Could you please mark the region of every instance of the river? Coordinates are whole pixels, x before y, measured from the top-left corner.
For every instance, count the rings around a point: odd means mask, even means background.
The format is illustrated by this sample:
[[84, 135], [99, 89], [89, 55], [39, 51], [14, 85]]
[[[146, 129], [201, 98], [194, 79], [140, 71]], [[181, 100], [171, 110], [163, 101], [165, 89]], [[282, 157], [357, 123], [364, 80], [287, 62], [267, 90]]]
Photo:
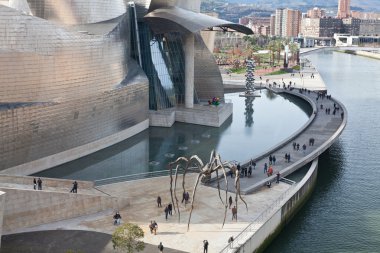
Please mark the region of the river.
[[380, 199], [378, 193], [380, 185], [380, 161], [378, 157], [380, 149], [380, 61], [368, 58], [335, 52], [327, 51], [306, 56], [318, 69], [326, 84], [329, 93], [343, 103], [348, 111], [348, 122], [345, 130], [336, 143], [320, 157], [317, 185], [310, 199], [291, 222], [284, 229], [265, 251], [266, 253], [291, 252], [380, 252]]

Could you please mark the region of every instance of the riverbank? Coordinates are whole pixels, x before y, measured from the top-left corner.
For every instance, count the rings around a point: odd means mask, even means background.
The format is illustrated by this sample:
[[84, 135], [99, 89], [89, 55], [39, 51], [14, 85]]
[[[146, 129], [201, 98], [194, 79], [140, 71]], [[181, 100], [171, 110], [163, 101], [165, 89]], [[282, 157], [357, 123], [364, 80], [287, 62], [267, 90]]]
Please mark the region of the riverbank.
[[380, 60], [380, 53], [378, 52], [361, 51], [361, 50], [356, 51], [354, 50], [337, 50], [337, 52], [350, 54], [360, 56], [366, 57], [374, 59]]

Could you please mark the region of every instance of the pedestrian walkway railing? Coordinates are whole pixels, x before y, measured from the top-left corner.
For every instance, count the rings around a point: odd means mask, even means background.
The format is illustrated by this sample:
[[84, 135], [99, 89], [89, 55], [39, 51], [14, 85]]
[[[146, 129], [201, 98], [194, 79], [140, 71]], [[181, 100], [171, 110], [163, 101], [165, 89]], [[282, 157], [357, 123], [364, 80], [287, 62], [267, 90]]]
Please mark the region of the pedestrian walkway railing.
[[[142, 173], [138, 173], [129, 175], [125, 175], [114, 177], [107, 178], [96, 180], [94, 180], [95, 187], [96, 186], [97, 186], [115, 183], [127, 181], [130, 181], [144, 179], [152, 178], [156, 177], [169, 176], [170, 172], [170, 170], [162, 170], [158, 171], [155, 171]], [[199, 168], [195, 167], [191, 167], [188, 169], [188, 173], [197, 172]], [[185, 169], [181, 168], [178, 170], [178, 174], [183, 174]], [[173, 176], [175, 174], [175, 170], [173, 168], [172, 173]]]
[[[283, 201], [292, 194], [294, 189], [297, 183], [291, 180], [286, 179], [287, 183], [291, 183], [291, 186], [284, 192], [269, 206], [251, 223], [240, 233], [236, 237], [232, 238], [235, 239], [231, 242], [224, 248], [219, 253], [233, 253], [238, 251], [240, 247], [246, 243], [246, 241], [250, 239], [256, 232], [260, 230], [267, 221], [281, 206]], [[286, 178], [282, 178], [281, 181], [282, 181]]]

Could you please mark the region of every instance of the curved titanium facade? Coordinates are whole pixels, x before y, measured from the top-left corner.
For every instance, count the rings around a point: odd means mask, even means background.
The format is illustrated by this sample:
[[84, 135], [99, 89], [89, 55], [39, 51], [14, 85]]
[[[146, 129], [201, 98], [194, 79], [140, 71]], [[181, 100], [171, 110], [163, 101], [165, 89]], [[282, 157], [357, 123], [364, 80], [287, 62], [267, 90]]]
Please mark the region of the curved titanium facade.
[[148, 119], [148, 80], [135, 62], [129, 58], [129, 41], [120, 36], [130, 32], [126, 16], [109, 35], [97, 36], [71, 32], [62, 27], [36, 17], [24, 15], [15, 10], [0, 5], [0, 169], [2, 170], [57, 154], [84, 145], [88, 145], [128, 129]]
[[[199, 14], [200, 1], [170, 0], [137, 0], [134, 5], [121, 0], [10, 0], [10, 8], [0, 5], [0, 170], [12, 173], [24, 174], [36, 172], [80, 157], [120, 141], [147, 128], [149, 123], [148, 109], [158, 110], [177, 106], [182, 103], [185, 91], [185, 59], [184, 38], [190, 33], [195, 34], [195, 51], [194, 98], [195, 102], [215, 96], [224, 97], [221, 75], [212, 55], [208, 50], [199, 34], [200, 29], [211, 26], [228, 27], [248, 33], [246, 28], [221, 20]], [[199, 19], [197, 23], [190, 19], [178, 16], [186, 12], [190, 17]], [[168, 8], [174, 9], [176, 17], [168, 16]], [[171, 25], [165, 26], [155, 26], [160, 22]], [[154, 16], [158, 13], [164, 13], [163, 17]]]

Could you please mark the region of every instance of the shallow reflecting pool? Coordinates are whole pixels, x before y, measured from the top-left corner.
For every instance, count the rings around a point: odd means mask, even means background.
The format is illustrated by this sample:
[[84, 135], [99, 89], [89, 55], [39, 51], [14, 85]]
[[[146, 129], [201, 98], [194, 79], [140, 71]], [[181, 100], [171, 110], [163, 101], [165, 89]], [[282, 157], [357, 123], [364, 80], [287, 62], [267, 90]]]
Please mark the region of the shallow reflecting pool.
[[82, 158], [36, 174], [40, 176], [85, 180], [94, 180], [106, 178], [167, 169], [167, 163], [181, 156], [199, 155], [203, 161], [208, 161], [211, 149], [216, 149], [220, 153], [222, 160], [231, 160], [244, 161], [269, 149], [295, 132], [306, 123], [311, 113], [311, 108], [306, 102], [296, 97], [285, 95], [277, 95], [269, 91], [262, 90], [261, 97], [255, 99], [239, 97], [239, 93], [226, 94], [226, 99], [234, 104], [233, 115], [219, 128], [209, 127], [189, 124], [177, 123], [170, 128], [153, 127], [127, 140], [95, 153]]

